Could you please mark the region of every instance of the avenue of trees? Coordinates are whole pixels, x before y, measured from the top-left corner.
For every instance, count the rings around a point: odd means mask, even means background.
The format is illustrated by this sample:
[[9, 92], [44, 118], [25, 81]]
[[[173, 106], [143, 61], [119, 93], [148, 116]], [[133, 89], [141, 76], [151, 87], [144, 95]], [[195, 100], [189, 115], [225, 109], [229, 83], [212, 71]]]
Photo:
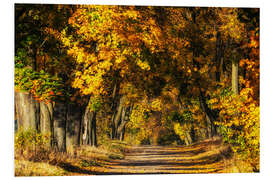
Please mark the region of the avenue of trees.
[[232, 149], [255, 168], [259, 170], [259, 131], [260, 127], [259, 82], [259, 9], [253, 8], [174, 7], [144, 6], [55, 5], [15, 4], [15, 118], [18, 131], [33, 130], [49, 136], [48, 147], [62, 152], [71, 151], [74, 147], [82, 145], [98, 146], [100, 142], [107, 140], [123, 140], [131, 144], [178, 145], [188, 145], [215, 136], [222, 136], [225, 143], [232, 144]]

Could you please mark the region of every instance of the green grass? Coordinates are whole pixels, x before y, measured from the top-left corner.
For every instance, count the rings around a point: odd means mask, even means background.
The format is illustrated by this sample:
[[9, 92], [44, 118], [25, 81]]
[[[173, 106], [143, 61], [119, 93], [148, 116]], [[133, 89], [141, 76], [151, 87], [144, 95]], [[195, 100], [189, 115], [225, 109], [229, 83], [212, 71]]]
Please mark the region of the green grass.
[[117, 159], [124, 159], [124, 155], [118, 154], [109, 154], [108, 158], [109, 156], [109, 158], [114, 160]]
[[82, 161], [81, 159], [80, 166], [82, 167], [97, 166], [102, 166], [100, 163], [95, 160], [87, 160], [83, 159]]

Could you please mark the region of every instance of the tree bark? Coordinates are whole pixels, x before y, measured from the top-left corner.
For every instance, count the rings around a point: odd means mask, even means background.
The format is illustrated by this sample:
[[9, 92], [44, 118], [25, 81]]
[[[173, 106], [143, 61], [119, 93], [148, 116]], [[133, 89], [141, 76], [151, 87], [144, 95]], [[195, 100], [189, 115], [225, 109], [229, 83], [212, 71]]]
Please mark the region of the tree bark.
[[196, 142], [197, 138], [196, 137], [195, 128], [194, 130], [194, 125], [192, 125], [190, 132], [190, 134], [192, 142]]
[[237, 95], [239, 94], [238, 83], [238, 73], [239, 65], [237, 61], [233, 61], [232, 64], [232, 89], [233, 93]]
[[96, 112], [93, 112], [92, 127], [92, 144], [91, 142], [92, 146], [93, 146], [97, 147], [98, 143], [97, 145], [97, 140], [96, 125]]
[[97, 142], [96, 125], [96, 112], [92, 111], [87, 107], [86, 108], [85, 113], [83, 117], [83, 130], [84, 128], [83, 137], [83, 144], [88, 144], [92, 146], [97, 146]]
[[90, 125], [89, 122], [89, 116], [88, 118], [89, 114], [89, 110], [87, 106], [83, 117], [82, 124], [82, 144], [85, 145], [89, 143], [89, 139], [87, 138], [89, 138], [88, 131]]
[[96, 126], [96, 112], [91, 111], [91, 113], [89, 110], [88, 118], [88, 122], [89, 126], [88, 131], [88, 144], [90, 144], [92, 146], [97, 146], [97, 141]]
[[212, 128], [211, 122], [209, 116], [205, 115], [205, 119], [206, 119], [205, 123], [206, 127], [206, 137], [209, 138], [213, 135], [211, 135], [212, 133], [210, 132], [212, 132], [211, 128], [212, 130], [211, 126]]
[[123, 140], [124, 139], [125, 127], [128, 121], [129, 121], [129, 117], [132, 110], [132, 107], [125, 107], [124, 104], [124, 99], [125, 98], [121, 97], [117, 110], [117, 111], [113, 117], [114, 118], [112, 122], [113, 122], [112, 135], [113, 139]]
[[66, 152], [66, 128], [67, 112], [67, 108], [65, 104], [60, 102], [56, 102], [54, 109], [53, 116], [54, 114], [53, 120], [54, 118], [54, 145], [59, 152]]
[[117, 117], [116, 117], [118, 113], [120, 99], [119, 96], [120, 83], [116, 81], [114, 84], [113, 90], [112, 93], [112, 99], [111, 97], [112, 102], [111, 109], [113, 113], [111, 119], [112, 130], [111, 135], [111, 139], [115, 139], [116, 138], [115, 136], [117, 129], [116, 130], [117, 126], [116, 128], [115, 123]]
[[124, 112], [122, 123], [119, 125], [118, 129], [118, 133], [120, 137], [119, 136], [119, 140], [123, 141], [124, 139], [126, 124], [128, 123], [130, 115], [132, 112], [133, 107], [132, 105], [130, 106], [124, 109], [126, 109]]
[[82, 117], [81, 112], [81, 107], [75, 104], [69, 104], [67, 108], [67, 112], [66, 131], [66, 142], [67, 152], [68, 152], [72, 153], [74, 148], [72, 147], [80, 145], [79, 144], [80, 132], [80, 122]]
[[125, 123], [126, 108], [127, 107], [122, 107], [122, 109], [120, 117], [118, 120], [117, 124], [116, 125], [117, 129], [116, 134], [116, 138], [120, 140], [120, 136], [122, 132], [124, 127], [125, 127], [126, 121]]
[[202, 91], [200, 89], [200, 97], [199, 95], [200, 106], [201, 106], [203, 111], [205, 112], [207, 125], [210, 126], [211, 130], [211, 136], [212, 138], [215, 134], [216, 136], [216, 128], [214, 124], [215, 118], [215, 116], [211, 109], [209, 108], [206, 102], [205, 96], [204, 95]]
[[[74, 122], [74, 145], [79, 146], [80, 144], [80, 134], [81, 136], [80, 132], [81, 128], [82, 112], [81, 109], [80, 109], [78, 113], [78, 117], [77, 115], [76, 118]], [[81, 108], [82, 108], [83, 107], [78, 107]]]
[[125, 131], [125, 126], [124, 126], [120, 134], [120, 140], [123, 141], [124, 141]]
[[116, 130], [115, 124], [114, 120], [115, 122], [115, 117], [117, 113], [117, 110], [115, 109], [114, 108], [113, 113], [111, 120], [112, 129], [111, 134], [111, 139], [114, 139], [115, 137], [115, 132]]
[[218, 30], [217, 32], [216, 39], [216, 52], [214, 60], [215, 62], [216, 70], [215, 74], [217, 83], [218, 82], [220, 82], [222, 77], [220, 76], [224, 75], [224, 44], [221, 38], [221, 34]]
[[188, 139], [186, 135], [185, 137], [185, 141], [184, 139], [186, 145], [189, 145], [190, 144]]
[[122, 112], [124, 107], [123, 104], [123, 97], [121, 97], [118, 103], [118, 105], [116, 111], [118, 112], [115, 112], [112, 118], [112, 139], [116, 139], [120, 138], [118, 136], [118, 126], [120, 125], [121, 121]]
[[49, 147], [51, 147], [52, 143], [53, 133], [53, 108], [52, 103], [47, 102], [47, 103], [42, 101], [41, 103], [40, 101], [40, 131], [43, 135], [44, 134], [50, 135], [50, 140], [47, 145]]
[[86, 116], [88, 123], [88, 145], [89, 143], [92, 147], [93, 145], [93, 138], [92, 140], [93, 134], [93, 121], [92, 123], [93, 119], [93, 115], [94, 115], [92, 111], [91, 113], [89, 109], [87, 109], [88, 113], [87, 111], [87, 116]]
[[190, 133], [187, 131], [185, 132], [186, 136], [186, 140], [185, 141], [189, 143], [187, 144], [185, 145], [190, 145], [192, 143], [192, 139]]
[[124, 139], [123, 134], [124, 129], [127, 122], [126, 115], [126, 111], [127, 113], [125, 106], [122, 110], [122, 113], [121, 118], [117, 126], [117, 133], [116, 135], [117, 139], [122, 140], [120, 139]]
[[17, 115], [17, 120], [18, 128], [20, 128], [24, 130], [32, 129], [33, 130], [39, 130], [40, 115], [39, 112], [39, 103], [35, 100], [31, 94], [23, 92], [15, 92], [15, 103]]

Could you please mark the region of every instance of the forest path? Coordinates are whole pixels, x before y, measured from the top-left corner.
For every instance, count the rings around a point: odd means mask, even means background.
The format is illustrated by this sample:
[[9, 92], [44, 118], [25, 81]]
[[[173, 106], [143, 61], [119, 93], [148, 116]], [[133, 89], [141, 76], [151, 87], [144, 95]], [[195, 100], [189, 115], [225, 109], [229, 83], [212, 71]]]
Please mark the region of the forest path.
[[210, 140], [193, 145], [189, 146], [175, 146], [171, 147], [165, 146], [133, 146], [126, 149], [124, 159], [117, 159], [103, 162], [101, 167], [96, 167], [94, 171], [89, 172], [89, 174], [105, 175], [122, 174], [170, 174], [193, 173], [221, 173], [225, 166], [222, 153], [221, 152], [225, 149], [221, 145], [221, 140]]

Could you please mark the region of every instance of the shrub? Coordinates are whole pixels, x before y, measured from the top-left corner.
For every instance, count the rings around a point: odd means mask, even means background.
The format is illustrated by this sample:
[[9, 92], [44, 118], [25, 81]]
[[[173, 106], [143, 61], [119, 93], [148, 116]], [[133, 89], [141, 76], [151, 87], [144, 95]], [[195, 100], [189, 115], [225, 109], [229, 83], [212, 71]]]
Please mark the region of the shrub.
[[252, 89], [248, 88], [244, 88], [240, 93], [240, 95], [234, 95], [233, 96], [231, 92], [223, 94], [221, 92], [219, 98], [215, 98], [210, 101], [213, 108], [219, 109], [220, 121], [215, 123], [219, 126], [219, 131], [223, 137], [223, 140], [227, 143], [231, 145], [233, 151], [238, 154], [240, 158], [252, 166], [254, 171], [259, 171], [260, 142], [260, 131], [259, 133], [260, 125], [260, 109], [259, 105], [253, 97], [253, 93]]
[[27, 159], [32, 160], [38, 161], [48, 157], [48, 144], [50, 139], [50, 135], [48, 134], [43, 134], [39, 133], [35, 130], [30, 129], [28, 130], [24, 130], [20, 129], [15, 135], [15, 159], [20, 158], [22, 157]]

